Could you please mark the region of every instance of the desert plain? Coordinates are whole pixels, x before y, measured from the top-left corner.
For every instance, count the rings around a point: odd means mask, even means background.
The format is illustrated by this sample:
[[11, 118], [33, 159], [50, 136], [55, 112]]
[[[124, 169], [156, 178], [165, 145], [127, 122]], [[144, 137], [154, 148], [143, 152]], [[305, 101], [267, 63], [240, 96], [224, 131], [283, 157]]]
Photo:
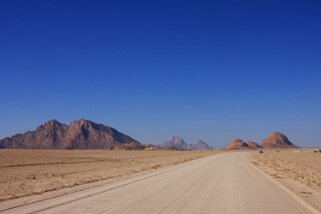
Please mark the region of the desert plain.
[[[17, 209], [26, 213], [29, 204], [31, 210], [41, 209], [36, 204], [47, 207], [53, 203], [62, 208], [58, 201], [74, 201], [73, 197], [85, 196], [94, 191], [106, 192], [102, 190], [113, 185], [121, 187], [113, 192], [102, 193], [108, 202], [108, 197], [115, 197], [117, 203], [123, 200], [132, 200], [130, 195], [137, 195], [137, 201], [130, 203], [121, 202], [122, 206], [117, 206], [122, 213], [127, 213], [126, 209], [130, 210], [134, 209], [139, 201], [151, 200], [155, 195], [155, 205], [171, 210], [167, 203], [171, 204], [180, 200], [190, 200], [194, 194], [198, 195], [191, 206], [197, 210], [201, 208], [209, 214], [213, 208], [224, 211], [228, 210], [232, 213], [238, 213], [240, 208], [253, 214], [262, 208], [267, 213], [291, 209], [296, 212], [300, 212], [295, 206], [305, 207], [305, 202], [321, 212], [321, 154], [318, 149], [264, 149], [262, 154], [257, 150], [246, 151], [234, 150], [182, 151], [165, 150], [147, 151], [76, 150], [0, 150], [0, 211], [14, 213]], [[106, 205], [95, 205], [99, 200], [93, 196], [88, 201], [90, 209], [104, 210]], [[273, 209], [269, 206], [259, 204], [266, 200], [271, 202], [276, 199], [278, 200]], [[282, 187], [281, 189], [264, 177], [268, 177]], [[128, 189], [137, 188], [137, 194], [133, 192], [129, 193]], [[253, 199], [257, 199], [257, 203], [247, 203]], [[174, 178], [182, 182], [175, 183], [171, 182]], [[210, 198], [218, 203], [207, 203]], [[179, 209], [173, 204], [178, 214], [183, 208]], [[131, 184], [131, 179], [135, 179], [135, 183]], [[175, 191], [168, 195], [166, 191]], [[121, 183], [128, 183], [123, 188]], [[233, 206], [228, 206], [230, 199]], [[87, 205], [80, 202], [82, 207]], [[190, 191], [195, 193], [187, 195]], [[158, 197], [164, 193], [164, 197]], [[284, 194], [283, 188], [287, 189]], [[125, 191], [126, 195], [121, 196]], [[176, 168], [172, 167], [177, 164]]]
[[[64, 189], [64, 193], [70, 191], [81, 189], [99, 181], [104, 181], [104, 184], [120, 179], [126, 178], [131, 175], [141, 172], [148, 171], [170, 165], [172, 165], [207, 156], [224, 152], [219, 150], [201, 151], [123, 151], [99, 150], [0, 150], [0, 203], [11, 199], [20, 198], [24, 196], [39, 195], [39, 194]], [[2, 208], [7, 207], [4, 204]], [[52, 194], [48, 197], [54, 196]]]

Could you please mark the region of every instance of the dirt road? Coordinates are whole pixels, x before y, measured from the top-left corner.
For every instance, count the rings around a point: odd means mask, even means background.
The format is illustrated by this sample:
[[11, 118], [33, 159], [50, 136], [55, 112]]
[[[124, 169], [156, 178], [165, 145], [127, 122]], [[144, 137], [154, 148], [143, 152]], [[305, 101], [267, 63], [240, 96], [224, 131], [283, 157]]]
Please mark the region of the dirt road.
[[292, 214], [301, 213], [318, 213], [314, 209], [248, 163], [246, 159], [247, 153], [235, 152], [208, 157], [173, 166], [160, 169], [150, 173], [119, 182], [66, 195], [4, 211], [3, 213], [109, 213], [121, 214], [136, 213], [142, 214], [165, 213], [173, 214], [178, 213], [226, 213], [230, 214], [251, 213], [255, 214], [260, 213], [288, 213]]

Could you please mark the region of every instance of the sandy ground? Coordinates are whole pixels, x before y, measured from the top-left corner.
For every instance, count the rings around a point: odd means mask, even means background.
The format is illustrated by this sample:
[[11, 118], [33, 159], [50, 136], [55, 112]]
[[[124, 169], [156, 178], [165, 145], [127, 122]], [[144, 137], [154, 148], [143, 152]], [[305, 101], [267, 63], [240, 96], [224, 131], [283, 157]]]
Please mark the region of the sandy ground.
[[313, 151], [318, 151], [316, 149], [290, 149], [286, 150], [264, 150], [263, 154], [256, 153], [252, 155], [250, 161], [254, 164], [258, 166], [265, 172], [273, 177], [278, 181], [290, 189], [311, 204], [321, 212], [321, 153]]
[[230, 153], [220, 154], [207, 157], [172, 166], [157, 169], [143, 175], [133, 177], [133, 178], [73, 193], [4, 211], [4, 213], [53, 213], [75, 213], [79, 214], [83, 213], [148, 214], [160, 213], [169, 214], [191, 214], [200, 213], [208, 214], [213, 213], [246, 214], [266, 214], [285, 213], [298, 214], [319, 213], [312, 208], [297, 197], [293, 197], [293, 193], [283, 187], [270, 177], [249, 163], [245, 158], [249, 154], [244, 152], [232, 152]]
[[55, 150], [0, 150], [0, 201], [4, 201], [25, 196], [35, 195], [50, 191], [91, 183], [99, 181], [106, 180], [111, 182], [134, 173], [158, 168], [187, 161], [214, 154], [220, 153], [223, 151], [201, 151], [197, 152], [175, 151], [114, 151], [92, 150], [65, 151]]

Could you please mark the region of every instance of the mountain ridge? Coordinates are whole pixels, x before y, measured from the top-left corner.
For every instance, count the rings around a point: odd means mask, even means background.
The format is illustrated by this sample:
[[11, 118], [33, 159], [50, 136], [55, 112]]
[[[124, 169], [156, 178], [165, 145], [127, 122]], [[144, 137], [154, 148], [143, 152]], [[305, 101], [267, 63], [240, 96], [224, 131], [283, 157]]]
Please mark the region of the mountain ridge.
[[180, 150], [207, 150], [212, 149], [207, 143], [201, 140], [194, 144], [187, 144], [181, 137], [177, 136], [173, 136], [173, 138], [172, 139], [161, 144], [156, 145], [162, 148], [170, 148]]
[[69, 126], [54, 119], [46, 122], [32, 131], [28, 131], [22, 134], [17, 134], [0, 140], [0, 148], [17, 149], [100, 149], [115, 150], [122, 149], [126, 150], [137, 149], [143, 149], [144, 147], [136, 140], [127, 135], [126, 135], [111, 127], [96, 123], [92, 121], [83, 119], [72, 121]]

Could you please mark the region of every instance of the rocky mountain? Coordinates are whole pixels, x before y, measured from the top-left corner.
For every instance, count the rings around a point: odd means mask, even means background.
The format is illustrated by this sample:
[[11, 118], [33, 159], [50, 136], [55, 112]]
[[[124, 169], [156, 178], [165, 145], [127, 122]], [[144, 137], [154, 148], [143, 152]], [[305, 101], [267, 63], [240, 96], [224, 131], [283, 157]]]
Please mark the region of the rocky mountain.
[[188, 148], [188, 144], [186, 144], [184, 140], [178, 136], [174, 136], [172, 139], [163, 143], [158, 145], [158, 146], [163, 147], [172, 148], [170, 147], [180, 150], [186, 150]]
[[264, 148], [295, 148], [298, 146], [296, 146], [290, 142], [290, 140], [282, 133], [278, 132], [274, 132], [265, 139], [261, 142], [261, 146]]
[[123, 149], [125, 150], [140, 149], [144, 148], [139, 142], [113, 128], [87, 120], [81, 119], [77, 121], [74, 121], [69, 125], [61, 123], [56, 120], [51, 120], [40, 126], [36, 130], [27, 132], [23, 134], [19, 134], [0, 140], [0, 148], [17, 149], [101, 149], [114, 150]]
[[187, 144], [183, 139], [178, 136], [174, 136], [172, 139], [163, 143], [158, 145], [159, 147], [163, 148], [181, 150], [207, 150], [212, 148], [208, 145], [208, 144], [203, 141], [199, 141], [195, 144]]
[[235, 149], [236, 150], [252, 149], [256, 149], [261, 148], [257, 143], [250, 141], [246, 142], [240, 139], [236, 139], [232, 141], [227, 145], [226, 149], [231, 150]]

